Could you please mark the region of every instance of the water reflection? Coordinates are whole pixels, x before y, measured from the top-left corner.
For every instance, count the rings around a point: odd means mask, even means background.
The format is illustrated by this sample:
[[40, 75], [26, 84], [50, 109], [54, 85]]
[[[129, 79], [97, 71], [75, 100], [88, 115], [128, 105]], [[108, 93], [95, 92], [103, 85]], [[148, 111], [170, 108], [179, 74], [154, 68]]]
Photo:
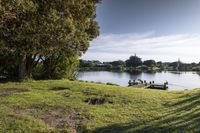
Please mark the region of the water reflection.
[[128, 75], [130, 80], [134, 80], [141, 79], [142, 75], [142, 72], [140, 71], [130, 71], [132, 72], [127, 72], [126, 71], [127, 77]]
[[121, 85], [122, 86], [127, 86], [130, 79], [133, 80], [139, 79], [146, 80], [147, 82], [151, 81], [155, 81], [157, 83], [163, 83], [166, 81], [170, 82], [169, 83], [169, 89], [172, 90], [180, 90], [196, 88], [200, 88], [200, 76], [197, 74], [193, 72], [182, 72], [178, 73], [174, 72], [156, 72], [152, 73], [140, 72], [117, 72], [99, 71], [89, 71], [85, 72], [80, 72], [78, 76], [78, 79], [81, 80], [90, 81], [101, 82], [105, 83], [109, 82]]

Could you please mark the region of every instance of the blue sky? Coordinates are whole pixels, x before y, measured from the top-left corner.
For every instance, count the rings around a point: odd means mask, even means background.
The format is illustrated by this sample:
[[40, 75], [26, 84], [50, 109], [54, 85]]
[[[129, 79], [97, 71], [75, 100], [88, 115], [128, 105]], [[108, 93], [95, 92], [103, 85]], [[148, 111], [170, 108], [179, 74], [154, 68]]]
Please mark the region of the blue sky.
[[92, 41], [89, 49], [86, 53], [82, 58], [88, 60], [112, 61], [113, 60], [125, 60], [136, 53], [139, 56], [143, 58], [143, 60], [150, 59], [154, 59], [157, 61], [175, 61], [179, 58], [185, 62], [199, 62], [200, 60], [200, 0], [103, 0], [101, 4], [98, 5], [97, 12], [97, 20], [101, 29], [101, 35], [96, 39]]

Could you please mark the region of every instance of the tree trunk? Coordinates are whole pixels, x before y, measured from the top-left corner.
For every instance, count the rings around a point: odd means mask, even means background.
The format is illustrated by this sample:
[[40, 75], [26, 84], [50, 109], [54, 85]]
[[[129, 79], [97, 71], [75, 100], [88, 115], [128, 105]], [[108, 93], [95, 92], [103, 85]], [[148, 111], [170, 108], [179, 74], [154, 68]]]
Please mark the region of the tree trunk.
[[19, 66], [18, 70], [19, 68], [18, 76], [18, 80], [21, 81], [25, 80], [26, 74], [26, 57], [27, 56], [23, 55], [21, 57], [20, 55], [19, 62]]
[[32, 79], [32, 66], [30, 66], [30, 67], [26, 69], [25, 79], [29, 80]]
[[35, 55], [33, 59], [32, 60], [32, 55], [30, 55], [26, 57], [26, 66], [25, 79], [30, 80], [28, 79], [32, 79], [32, 71], [35, 58]]

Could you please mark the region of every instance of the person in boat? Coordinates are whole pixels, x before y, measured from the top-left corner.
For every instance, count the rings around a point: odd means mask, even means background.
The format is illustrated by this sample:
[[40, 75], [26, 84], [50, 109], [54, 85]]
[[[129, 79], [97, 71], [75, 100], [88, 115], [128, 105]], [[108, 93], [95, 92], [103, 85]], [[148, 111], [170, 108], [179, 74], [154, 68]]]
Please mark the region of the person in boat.
[[144, 82], [145, 86], [147, 86], [147, 83], [145, 79]]
[[128, 85], [128, 86], [132, 86], [132, 84], [131, 80], [129, 80]]

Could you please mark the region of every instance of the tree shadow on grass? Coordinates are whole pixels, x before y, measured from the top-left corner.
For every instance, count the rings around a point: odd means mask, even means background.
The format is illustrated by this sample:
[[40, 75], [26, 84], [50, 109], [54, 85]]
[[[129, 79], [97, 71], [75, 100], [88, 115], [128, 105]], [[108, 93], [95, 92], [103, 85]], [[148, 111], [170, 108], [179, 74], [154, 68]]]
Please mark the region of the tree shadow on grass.
[[18, 82], [20, 81], [14, 78], [13, 79], [1, 78], [0, 78], [0, 83], [3, 84], [1, 83], [5, 84], [3, 83], [14, 82]]
[[98, 128], [93, 131], [93, 133], [170, 133], [174, 132], [183, 133], [190, 132], [195, 133], [199, 133], [200, 131], [200, 92], [199, 92], [192, 95], [185, 95], [183, 96], [181, 101], [165, 106], [165, 107], [171, 110], [164, 113], [162, 117], [158, 117], [148, 122], [142, 123], [131, 122], [126, 124], [116, 124], [105, 127]]

